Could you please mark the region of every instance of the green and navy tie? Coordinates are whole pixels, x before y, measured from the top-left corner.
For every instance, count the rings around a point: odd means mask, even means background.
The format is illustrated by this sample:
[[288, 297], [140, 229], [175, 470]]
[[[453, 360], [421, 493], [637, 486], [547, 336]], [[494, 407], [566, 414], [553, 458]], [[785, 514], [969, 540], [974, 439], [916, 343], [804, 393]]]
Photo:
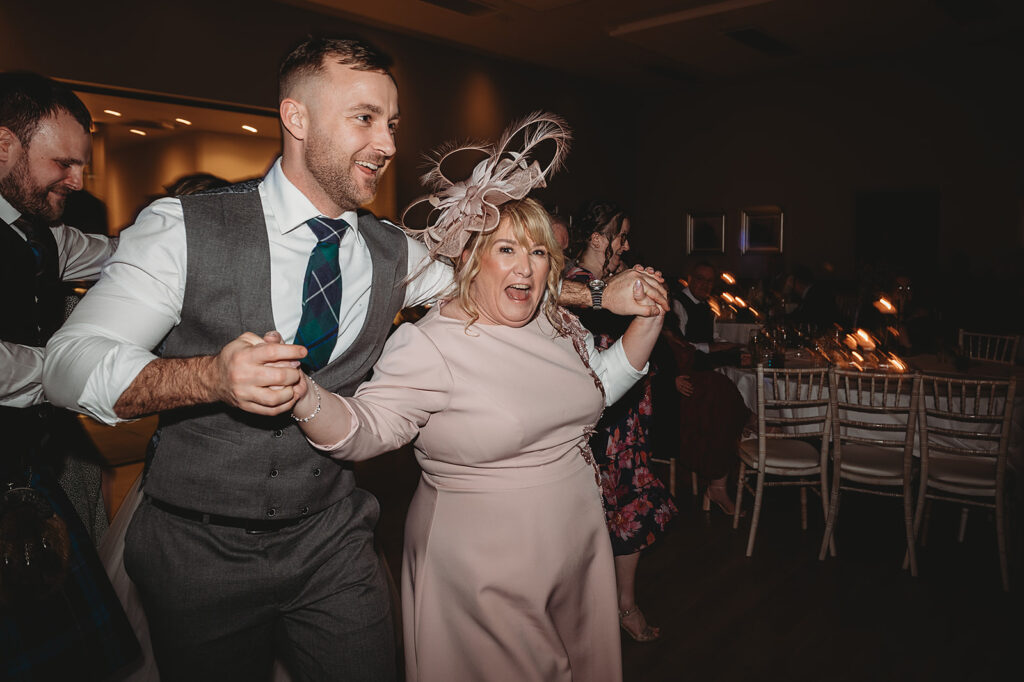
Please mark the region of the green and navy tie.
[[319, 240], [310, 253], [303, 289], [302, 313], [294, 343], [306, 347], [309, 353], [301, 363], [308, 372], [316, 371], [327, 364], [335, 346], [339, 329], [339, 315], [342, 293], [342, 278], [338, 262], [339, 245], [344, 232], [350, 225], [342, 219], [331, 219], [322, 216], [308, 220], [307, 224]]

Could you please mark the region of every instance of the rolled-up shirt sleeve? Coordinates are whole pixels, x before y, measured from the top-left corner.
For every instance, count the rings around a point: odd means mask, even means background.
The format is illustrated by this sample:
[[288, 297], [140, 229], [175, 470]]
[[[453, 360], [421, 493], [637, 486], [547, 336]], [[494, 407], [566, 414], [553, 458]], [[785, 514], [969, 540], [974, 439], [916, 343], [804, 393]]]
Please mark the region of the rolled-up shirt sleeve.
[[179, 321], [185, 285], [186, 246], [181, 204], [177, 199], [162, 199], [144, 209], [135, 224], [122, 232], [118, 249], [103, 268], [101, 277], [77, 306], [65, 324], [48, 343], [43, 371], [43, 384], [47, 398], [56, 405], [85, 413], [109, 425], [120, 422], [113, 409], [120, 396], [144, 367], [156, 357], [151, 351]]
[[588, 331], [586, 341], [590, 364], [604, 386], [605, 392], [605, 405], [610, 406], [620, 398], [641, 378], [646, 375], [649, 370], [649, 363], [645, 363], [644, 367], [639, 372], [629, 362], [623, 347], [621, 338], [603, 351], [598, 351], [595, 346], [593, 337]]
[[451, 373], [443, 357], [426, 335], [413, 324], [404, 324], [399, 327], [388, 341], [373, 371], [372, 379], [361, 385], [352, 398], [344, 398], [331, 394], [323, 398], [342, 401], [352, 417], [351, 428], [333, 444], [320, 444], [310, 441], [312, 445], [338, 459], [363, 460], [398, 448], [412, 440], [433, 414], [445, 409], [449, 403], [453, 380]]

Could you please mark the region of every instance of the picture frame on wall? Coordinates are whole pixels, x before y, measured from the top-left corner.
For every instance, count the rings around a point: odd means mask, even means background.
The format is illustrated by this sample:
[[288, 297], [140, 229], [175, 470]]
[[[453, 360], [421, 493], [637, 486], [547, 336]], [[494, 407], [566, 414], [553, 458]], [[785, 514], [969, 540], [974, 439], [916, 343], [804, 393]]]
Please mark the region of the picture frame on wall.
[[758, 206], [746, 208], [741, 211], [741, 253], [783, 253], [783, 212], [780, 206]]
[[722, 254], [725, 250], [725, 211], [706, 211], [704, 212], [691, 212], [686, 214], [686, 234], [687, 254]]

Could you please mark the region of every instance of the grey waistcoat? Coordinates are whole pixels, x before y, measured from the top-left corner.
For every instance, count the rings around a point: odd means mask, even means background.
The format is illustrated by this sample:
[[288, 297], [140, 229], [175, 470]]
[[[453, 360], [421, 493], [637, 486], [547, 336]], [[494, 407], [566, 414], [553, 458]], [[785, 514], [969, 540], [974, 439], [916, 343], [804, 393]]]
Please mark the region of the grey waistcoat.
[[[256, 416], [220, 403], [162, 413], [157, 448], [151, 457], [145, 485], [146, 493], [168, 503], [208, 513], [253, 519], [288, 519], [316, 513], [347, 496], [354, 487], [353, 475], [347, 466], [313, 450], [288, 414], [273, 417]], [[186, 286], [180, 322], [166, 338], [163, 357], [186, 357], [215, 354], [228, 342], [247, 330], [260, 335], [275, 328], [271, 305], [269, 244], [262, 205], [255, 183], [244, 183], [220, 192], [180, 197], [184, 211], [187, 249]], [[313, 375], [320, 387], [349, 396], [367, 376], [380, 353], [393, 319], [403, 305], [407, 260], [406, 238], [399, 230], [382, 224], [368, 213], [361, 213], [357, 226], [370, 251], [373, 271], [371, 292], [365, 322], [353, 344], [339, 358]]]

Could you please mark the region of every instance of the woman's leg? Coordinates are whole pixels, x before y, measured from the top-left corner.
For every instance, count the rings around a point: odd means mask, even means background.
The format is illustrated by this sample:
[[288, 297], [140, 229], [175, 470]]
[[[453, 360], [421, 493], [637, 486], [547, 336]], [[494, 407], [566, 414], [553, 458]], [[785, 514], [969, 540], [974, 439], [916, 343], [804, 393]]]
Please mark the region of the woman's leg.
[[635, 581], [640, 552], [636, 552], [631, 554], [614, 557], [615, 566], [620, 622], [623, 629], [636, 641], [652, 641], [660, 637], [660, 629], [649, 625], [636, 603]]

